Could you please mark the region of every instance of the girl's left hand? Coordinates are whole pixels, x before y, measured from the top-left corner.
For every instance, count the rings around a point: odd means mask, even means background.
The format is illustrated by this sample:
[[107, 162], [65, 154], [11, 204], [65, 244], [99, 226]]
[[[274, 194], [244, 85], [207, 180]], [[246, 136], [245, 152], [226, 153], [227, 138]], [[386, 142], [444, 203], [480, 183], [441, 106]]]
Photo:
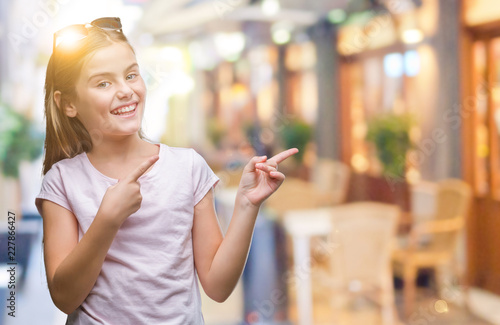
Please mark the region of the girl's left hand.
[[285, 178], [284, 174], [278, 171], [278, 164], [284, 160], [298, 152], [298, 148], [292, 148], [278, 154], [269, 159], [265, 156], [257, 157], [253, 157], [248, 164], [244, 168], [239, 187], [238, 193], [247, 198], [250, 203], [256, 206], [260, 206], [260, 204], [279, 188]]

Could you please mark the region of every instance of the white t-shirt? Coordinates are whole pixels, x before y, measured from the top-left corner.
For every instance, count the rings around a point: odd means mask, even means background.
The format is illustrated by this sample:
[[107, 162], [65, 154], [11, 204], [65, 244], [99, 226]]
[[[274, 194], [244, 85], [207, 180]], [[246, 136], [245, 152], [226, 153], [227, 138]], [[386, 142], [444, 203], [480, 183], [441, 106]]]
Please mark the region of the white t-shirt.
[[[119, 230], [108, 252], [95, 285], [83, 303], [68, 317], [67, 324], [83, 325], [98, 324], [122, 325], [187, 324], [204, 324], [201, 308], [201, 302], [193, 256], [192, 231], [194, 207], [219, 180], [201, 156], [192, 149], [171, 147], [160, 143], [159, 159], [148, 172], [139, 178], [142, 201], [140, 209], [128, 217]], [[43, 179], [41, 190], [36, 199], [36, 205], [40, 213], [42, 199], [47, 199], [71, 211], [79, 222], [79, 240], [92, 223], [108, 187], [117, 183], [116, 179], [105, 176], [92, 165], [85, 152], [70, 159], [64, 159], [53, 165]]]

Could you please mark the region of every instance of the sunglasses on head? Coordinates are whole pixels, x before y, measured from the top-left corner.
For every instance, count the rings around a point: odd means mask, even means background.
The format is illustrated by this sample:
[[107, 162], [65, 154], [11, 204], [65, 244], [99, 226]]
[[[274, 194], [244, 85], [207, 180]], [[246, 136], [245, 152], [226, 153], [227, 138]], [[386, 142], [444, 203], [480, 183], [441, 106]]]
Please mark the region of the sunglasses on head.
[[104, 17], [103, 18], [99, 18], [93, 21], [89, 24], [77, 24], [68, 26], [54, 33], [53, 46], [53, 52], [55, 51], [56, 47], [63, 43], [72, 43], [80, 40], [85, 38], [88, 34], [88, 28], [92, 26], [100, 28], [104, 30], [113, 30], [121, 32], [122, 30], [122, 25], [119, 17]]

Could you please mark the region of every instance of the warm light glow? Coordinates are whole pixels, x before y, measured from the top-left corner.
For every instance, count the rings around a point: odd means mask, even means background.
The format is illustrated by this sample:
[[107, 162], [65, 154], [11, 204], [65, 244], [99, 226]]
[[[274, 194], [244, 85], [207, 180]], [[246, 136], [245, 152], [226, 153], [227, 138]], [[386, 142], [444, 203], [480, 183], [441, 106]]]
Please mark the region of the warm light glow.
[[446, 301], [442, 300], [437, 300], [434, 305], [435, 309], [438, 313], [447, 313], [448, 311], [448, 306]]
[[278, 0], [263, 0], [261, 4], [261, 8], [264, 15], [269, 16], [273, 16], [277, 14], [280, 10], [280, 4]]
[[500, 110], [497, 108], [494, 114], [494, 120], [496, 125], [497, 131], [500, 137]]
[[257, 95], [257, 112], [258, 116], [261, 121], [269, 121], [272, 117], [274, 113], [275, 106], [274, 105], [274, 97], [273, 97], [277, 87], [277, 85], [272, 83], [268, 83], [267, 85], [261, 88]]
[[368, 170], [369, 166], [369, 164], [366, 158], [362, 155], [358, 153], [359, 154], [354, 154], [351, 159], [351, 164], [354, 169], [358, 172], [365, 172]]
[[232, 104], [231, 107], [236, 110], [239, 110], [243, 108], [248, 102], [249, 97], [249, 93], [248, 89], [244, 84], [240, 83], [235, 83], [231, 88], [231, 100]]
[[56, 46], [57, 46], [61, 43], [62, 43], [64, 47], [70, 47], [75, 45], [77, 41], [78, 41], [84, 38], [85, 36], [80, 33], [76, 32], [72, 30], [68, 30], [66, 31], [65, 31], [59, 35], [58, 36], [56, 40]]
[[362, 122], [355, 123], [352, 130], [353, 137], [357, 139], [364, 139], [366, 135], [367, 131], [367, 127], [366, 123]]
[[477, 147], [477, 156], [480, 158], [487, 158], [489, 155], [489, 149], [488, 145], [484, 144], [479, 144]]
[[418, 43], [422, 41], [424, 36], [421, 30], [414, 28], [416, 29], [408, 29], [402, 32], [402, 39], [404, 43], [409, 44], [413, 44]]
[[416, 143], [420, 141], [421, 137], [421, 131], [419, 127], [412, 127], [410, 130], [409, 135], [412, 142]]
[[411, 184], [417, 184], [421, 179], [421, 175], [419, 171], [413, 167], [409, 167], [407, 172], [406, 173], [406, 178], [408, 183]]

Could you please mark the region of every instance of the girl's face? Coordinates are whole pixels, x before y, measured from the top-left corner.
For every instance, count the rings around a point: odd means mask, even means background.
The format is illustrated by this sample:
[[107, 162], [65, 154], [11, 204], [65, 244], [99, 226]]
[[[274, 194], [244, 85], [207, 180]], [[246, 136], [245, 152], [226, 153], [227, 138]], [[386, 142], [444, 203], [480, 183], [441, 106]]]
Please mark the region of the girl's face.
[[115, 43], [104, 48], [97, 50], [87, 62], [83, 65], [82, 70], [76, 85], [76, 91], [77, 97], [72, 103], [73, 110], [67, 110], [69, 116], [77, 116], [92, 137], [107, 136], [120, 136], [136, 134], [140, 128], [144, 110], [146, 89], [145, 84], [139, 73], [139, 68], [134, 54], [128, 45], [121, 43]]

